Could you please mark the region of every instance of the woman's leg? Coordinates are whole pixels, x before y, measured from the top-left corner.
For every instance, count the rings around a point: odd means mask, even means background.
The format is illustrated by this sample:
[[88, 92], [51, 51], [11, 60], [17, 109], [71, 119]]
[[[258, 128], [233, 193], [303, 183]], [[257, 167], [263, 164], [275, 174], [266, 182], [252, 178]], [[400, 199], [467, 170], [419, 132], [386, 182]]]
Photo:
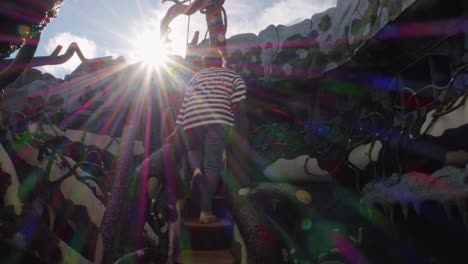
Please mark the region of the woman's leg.
[[212, 212], [212, 201], [218, 185], [221, 174], [224, 170], [223, 152], [225, 149], [227, 137], [227, 127], [220, 124], [206, 125], [205, 128], [204, 153], [203, 179], [201, 195], [201, 210], [205, 212]]
[[202, 155], [204, 136], [204, 131], [203, 127], [198, 127], [184, 131], [184, 141], [185, 147], [187, 151], [187, 157], [191, 175], [192, 177], [195, 170], [201, 171], [202, 165]]

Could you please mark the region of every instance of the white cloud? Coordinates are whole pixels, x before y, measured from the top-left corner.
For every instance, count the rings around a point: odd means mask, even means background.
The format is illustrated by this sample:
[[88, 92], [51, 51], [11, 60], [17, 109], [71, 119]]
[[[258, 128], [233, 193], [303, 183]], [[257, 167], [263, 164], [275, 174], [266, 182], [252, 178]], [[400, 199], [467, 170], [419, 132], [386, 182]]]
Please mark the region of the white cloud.
[[[84, 37], [80, 37], [72, 34], [68, 32], [63, 32], [57, 34], [48, 40], [44, 47], [47, 54], [51, 54], [55, 48], [59, 45], [63, 47], [60, 54], [63, 54], [72, 42], [76, 42], [83, 54], [87, 58], [93, 58], [97, 57], [97, 46], [95, 42], [91, 40]], [[50, 73], [57, 77], [62, 77], [66, 74], [71, 73], [81, 62], [76, 54], [65, 63], [60, 65], [50, 66], [45, 66], [40, 68], [41, 71]]]
[[116, 53], [107, 49], [104, 51], [104, 56], [110, 56], [114, 58], [114, 59], [120, 56], [121, 55], [119, 55]]

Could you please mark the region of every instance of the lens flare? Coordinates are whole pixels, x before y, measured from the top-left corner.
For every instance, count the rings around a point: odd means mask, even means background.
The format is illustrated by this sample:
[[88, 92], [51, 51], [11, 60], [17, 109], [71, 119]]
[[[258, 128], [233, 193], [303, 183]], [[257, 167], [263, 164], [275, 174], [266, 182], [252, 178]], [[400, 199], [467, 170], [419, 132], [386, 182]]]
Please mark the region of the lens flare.
[[143, 31], [136, 35], [132, 42], [132, 50], [130, 53], [131, 60], [142, 62], [147, 66], [156, 67], [164, 66], [167, 61], [170, 54], [170, 48], [168, 44], [162, 43], [159, 37], [159, 33], [154, 30], [146, 30], [148, 31]]

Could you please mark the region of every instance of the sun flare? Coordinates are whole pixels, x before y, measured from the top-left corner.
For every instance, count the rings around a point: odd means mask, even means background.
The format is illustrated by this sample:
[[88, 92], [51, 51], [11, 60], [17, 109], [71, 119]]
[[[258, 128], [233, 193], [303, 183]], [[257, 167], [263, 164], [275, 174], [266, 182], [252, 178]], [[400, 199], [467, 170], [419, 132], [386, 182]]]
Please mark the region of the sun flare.
[[160, 66], [164, 66], [170, 54], [170, 45], [162, 43], [159, 37], [159, 33], [154, 31], [143, 31], [138, 34], [132, 41], [132, 51], [130, 55], [134, 61], [140, 61], [149, 66], [157, 67]]

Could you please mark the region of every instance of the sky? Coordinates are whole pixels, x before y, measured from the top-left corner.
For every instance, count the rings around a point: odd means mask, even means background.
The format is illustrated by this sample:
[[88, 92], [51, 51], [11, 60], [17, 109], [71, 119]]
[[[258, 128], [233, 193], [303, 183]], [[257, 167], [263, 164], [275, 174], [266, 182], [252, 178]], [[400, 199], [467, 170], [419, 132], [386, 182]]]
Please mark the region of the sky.
[[[153, 44], [159, 40], [159, 25], [168, 8], [174, 4], [170, 1], [163, 3], [159, 0], [65, 0], [58, 17], [51, 22], [43, 32], [36, 56], [48, 55], [59, 45], [63, 45], [62, 54], [71, 42], [77, 42], [85, 57], [90, 58], [109, 56], [117, 57], [122, 56], [130, 63], [139, 62], [149, 50], [155, 50]], [[252, 33], [257, 34], [271, 24], [293, 25], [307, 18], [311, 18], [313, 14], [322, 12], [329, 8], [336, 6], [336, 0], [235, 0], [225, 0], [224, 6], [226, 10], [228, 23], [227, 37], [243, 33]], [[170, 23], [171, 32], [170, 39], [172, 40], [170, 53], [184, 56], [187, 38], [188, 16], [179, 16]], [[48, 72], [61, 79], [66, 74], [70, 73], [81, 63], [76, 55], [66, 63], [58, 66], [38, 68], [44, 72]], [[189, 41], [196, 30], [200, 31], [200, 41], [204, 38], [206, 30], [205, 18], [203, 14], [197, 13], [190, 17]]]

